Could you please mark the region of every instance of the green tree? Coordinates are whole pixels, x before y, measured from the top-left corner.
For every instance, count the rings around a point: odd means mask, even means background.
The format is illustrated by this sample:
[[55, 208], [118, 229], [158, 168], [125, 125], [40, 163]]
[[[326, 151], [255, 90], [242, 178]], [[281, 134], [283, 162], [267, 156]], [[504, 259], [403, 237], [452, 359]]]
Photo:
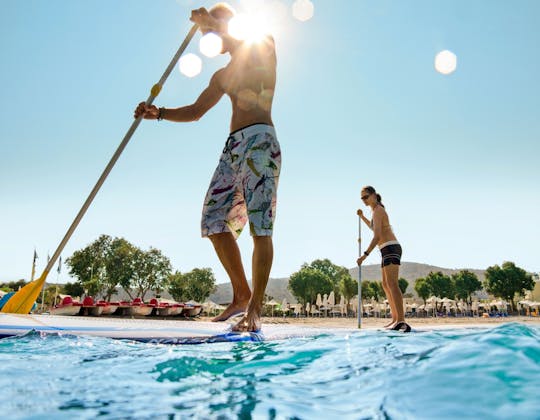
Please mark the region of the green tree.
[[27, 283], [24, 279], [20, 279], [20, 280], [9, 282], [0, 283], [0, 290], [4, 291], [5, 292], [15, 292], [26, 285]]
[[172, 270], [170, 260], [158, 250], [151, 247], [149, 251], [143, 251], [137, 248], [132, 253], [133, 261], [133, 271], [130, 286], [136, 290], [137, 297], [140, 297], [143, 301], [146, 294], [149, 290], [162, 290], [168, 280]]
[[179, 271], [175, 271], [169, 275], [168, 282], [167, 281], [168, 287], [168, 291], [173, 298], [175, 300], [179, 302], [185, 302], [189, 300], [188, 293], [188, 286], [187, 282], [183, 280], [183, 274]]
[[424, 305], [426, 304], [426, 300], [430, 297], [431, 293], [432, 293], [430, 287], [425, 278], [418, 278], [415, 283], [414, 288], [420, 298], [424, 300]]
[[408, 282], [405, 278], [400, 277], [398, 280], [398, 286], [402, 294], [405, 294], [409, 283]]
[[134, 267], [133, 260], [137, 248], [129, 242], [123, 238], [115, 238], [111, 242], [106, 254], [104, 265], [105, 269], [105, 275], [102, 280], [104, 288], [105, 298], [109, 302], [112, 296], [115, 292], [118, 285], [126, 286], [129, 289], [131, 278], [133, 277]]
[[336, 265], [328, 259], [317, 259], [307, 266], [309, 267], [318, 270], [329, 277], [333, 285], [333, 290], [336, 297], [340, 292], [340, 283], [343, 276], [350, 276], [349, 270], [345, 267]]
[[371, 285], [371, 281], [367, 280], [363, 280], [361, 286], [361, 296], [362, 300], [368, 300], [374, 298], [374, 293], [373, 289]]
[[461, 270], [461, 271], [452, 275], [452, 277], [455, 287], [456, 295], [458, 299], [462, 299], [472, 305], [472, 294], [482, 288], [482, 285], [476, 274], [470, 271], [466, 270]]
[[107, 235], [101, 235], [99, 238], [84, 248], [76, 251], [66, 260], [66, 264], [69, 270], [69, 274], [77, 279], [82, 285], [88, 282], [93, 283], [97, 277], [99, 280], [99, 273], [104, 271], [107, 257], [113, 239]]
[[339, 286], [339, 290], [346, 300], [347, 304], [347, 312], [348, 314], [349, 302], [352, 298], [358, 294], [358, 281], [352, 278], [348, 272], [347, 274], [342, 276], [340, 280]]
[[[451, 277], [446, 275], [439, 271], [440, 272], [431, 272], [426, 276], [425, 280], [429, 287], [432, 294], [440, 298], [446, 297], [451, 299], [455, 298], [456, 291]], [[443, 303], [440, 303], [440, 309], [438, 306], [437, 310], [442, 310]]]
[[372, 298], [378, 301], [385, 295], [383, 287], [381, 282], [377, 281], [369, 281], [367, 280], [362, 282], [362, 299], [368, 299]]
[[183, 274], [177, 271], [169, 276], [168, 286], [168, 290], [175, 300], [182, 302], [193, 300], [197, 302], [204, 302], [216, 288], [216, 282], [215, 277], [211, 268], [196, 268], [191, 271]]
[[64, 284], [61, 289], [60, 293], [72, 296], [73, 297], [78, 297], [82, 296], [84, 292], [84, 288], [80, 282], [76, 282], [72, 283], [68, 283]]
[[373, 281], [371, 286], [373, 290], [375, 300], [379, 301], [381, 298], [386, 296], [384, 290], [382, 286], [382, 282], [378, 281]]
[[526, 290], [532, 290], [534, 287], [534, 281], [531, 275], [521, 268], [516, 266], [513, 262], [504, 262], [500, 268], [498, 265], [488, 267], [485, 274], [486, 278], [485, 283], [485, 287], [487, 291], [495, 296], [511, 302], [512, 310], [515, 311], [515, 304], [514, 299], [516, 294], [523, 295]]
[[86, 281], [82, 284], [84, 288], [86, 294], [93, 297], [97, 300], [97, 297], [103, 290], [104, 289], [99, 277], [95, 276], [88, 280]]
[[317, 269], [312, 268], [304, 264], [298, 272], [292, 274], [290, 278], [288, 288], [297, 299], [299, 301], [304, 304], [315, 302], [318, 293], [322, 294], [326, 293], [328, 294], [334, 289], [334, 285], [328, 276], [328, 275]]

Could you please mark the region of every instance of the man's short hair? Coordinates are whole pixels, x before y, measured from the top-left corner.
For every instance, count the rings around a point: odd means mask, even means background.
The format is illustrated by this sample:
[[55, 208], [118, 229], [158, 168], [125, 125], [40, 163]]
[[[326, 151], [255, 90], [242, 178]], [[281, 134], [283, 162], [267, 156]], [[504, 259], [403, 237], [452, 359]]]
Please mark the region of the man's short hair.
[[236, 12], [228, 3], [224, 2], [220, 2], [212, 6], [209, 10], [209, 14], [213, 17], [217, 19], [224, 20], [228, 22], [231, 18], [235, 16]]

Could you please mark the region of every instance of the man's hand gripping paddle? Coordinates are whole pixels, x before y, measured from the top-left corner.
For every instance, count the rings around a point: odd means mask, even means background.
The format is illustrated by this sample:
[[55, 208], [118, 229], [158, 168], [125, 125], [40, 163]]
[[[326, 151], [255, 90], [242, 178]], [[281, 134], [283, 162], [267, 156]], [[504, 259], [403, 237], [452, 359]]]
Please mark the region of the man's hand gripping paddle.
[[[40, 277], [26, 285], [12, 296], [2, 309], [2, 312], [25, 314], [29, 313], [41, 290], [44, 284], [48, 274], [54, 265], [85, 213], [124, 149], [142, 120], [142, 116], [134, 121], [103, 172], [56, 250]], [[151, 105], [160, 92], [163, 85], [196, 32], [198, 28], [197, 23], [192, 27], [160, 79], [152, 88], [150, 95], [146, 101], [146, 105]]]

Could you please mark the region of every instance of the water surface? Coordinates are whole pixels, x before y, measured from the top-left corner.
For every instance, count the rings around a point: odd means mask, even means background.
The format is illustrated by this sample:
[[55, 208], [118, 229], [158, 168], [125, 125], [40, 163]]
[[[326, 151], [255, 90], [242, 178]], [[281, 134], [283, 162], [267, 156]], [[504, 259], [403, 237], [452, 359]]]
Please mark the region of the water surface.
[[189, 346], [173, 346], [145, 344], [91, 337], [41, 336], [35, 333], [20, 337], [0, 340], [0, 383], [3, 418], [156, 418], [350, 418], [403, 418], [418, 419], [451, 418], [540, 418], [540, 328], [512, 323], [489, 329], [462, 329], [421, 332], [408, 334], [378, 331], [361, 331], [345, 337], [328, 335], [283, 341], [256, 343], [226, 343]]

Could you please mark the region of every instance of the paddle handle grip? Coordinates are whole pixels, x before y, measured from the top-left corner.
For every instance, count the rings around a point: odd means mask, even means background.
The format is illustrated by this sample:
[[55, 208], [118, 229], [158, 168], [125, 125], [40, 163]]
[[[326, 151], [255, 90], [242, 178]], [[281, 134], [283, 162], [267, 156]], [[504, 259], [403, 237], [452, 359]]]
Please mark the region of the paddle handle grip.
[[[47, 265], [44, 271], [45, 276], [50, 272], [63, 250], [75, 230], [115, 164], [142, 120], [142, 116], [133, 121], [133, 122], [104, 170], [66, 233]], [[150, 95], [146, 101], [146, 105], [151, 105], [155, 98], [159, 93], [163, 85], [198, 29], [198, 25], [194, 24], [190, 30], [158, 82], [152, 87]]]

